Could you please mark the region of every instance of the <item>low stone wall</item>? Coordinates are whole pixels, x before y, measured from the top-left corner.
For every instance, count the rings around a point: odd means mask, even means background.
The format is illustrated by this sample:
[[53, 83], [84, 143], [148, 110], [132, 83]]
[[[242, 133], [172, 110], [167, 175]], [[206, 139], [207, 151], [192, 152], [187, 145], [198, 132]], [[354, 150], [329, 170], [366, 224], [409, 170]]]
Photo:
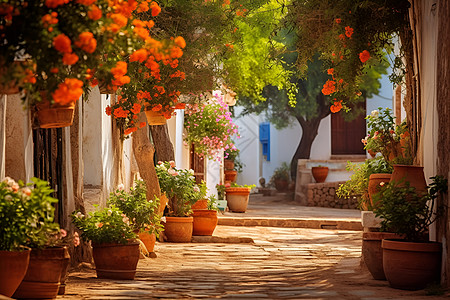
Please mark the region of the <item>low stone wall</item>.
[[354, 209], [358, 208], [358, 199], [355, 197], [344, 198], [340, 198], [336, 195], [336, 191], [340, 185], [346, 181], [341, 181], [337, 182], [313, 183], [307, 184], [307, 206], [329, 207], [333, 208]]

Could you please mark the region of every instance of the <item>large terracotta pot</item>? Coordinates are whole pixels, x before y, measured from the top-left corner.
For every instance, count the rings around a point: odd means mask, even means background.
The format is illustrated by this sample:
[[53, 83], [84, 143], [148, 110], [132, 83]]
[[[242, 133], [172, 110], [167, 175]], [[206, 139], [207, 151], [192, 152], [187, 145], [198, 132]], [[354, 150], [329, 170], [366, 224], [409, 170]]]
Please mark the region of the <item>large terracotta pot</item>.
[[212, 236], [213, 233], [217, 225], [218, 219], [216, 210], [208, 210], [201, 209], [197, 210], [193, 210], [193, 235], [208, 236]]
[[207, 209], [208, 201], [207, 199], [201, 199], [199, 200], [192, 205], [191, 208], [194, 210], [198, 210], [203, 209], [203, 210]]
[[164, 233], [167, 238], [169, 242], [191, 242], [193, 231], [193, 217], [166, 217], [166, 222], [164, 228]]
[[11, 297], [14, 293], [20, 284], [26, 274], [29, 263], [30, 254], [31, 250], [26, 250], [22, 251], [0, 251], [0, 295]]
[[233, 170], [225, 170], [224, 172], [225, 178], [225, 182], [236, 182], [237, 176], [237, 171]]
[[427, 186], [422, 166], [404, 165], [394, 165], [393, 167], [394, 169], [391, 177], [391, 181], [400, 183], [400, 185], [404, 185], [405, 182], [409, 182], [411, 187], [415, 187], [417, 193], [423, 193], [427, 191]]
[[145, 110], [145, 112], [147, 119], [149, 125], [165, 125], [166, 123], [166, 119], [161, 113], [150, 110]]
[[384, 232], [363, 232], [362, 255], [364, 262], [366, 265], [373, 278], [377, 280], [386, 280], [383, 268], [383, 253], [381, 245], [383, 239], [397, 239], [401, 238], [395, 233]]
[[72, 125], [75, 108], [75, 101], [65, 105], [55, 103], [51, 104], [47, 98], [47, 92], [41, 92], [42, 101], [36, 103], [35, 107], [38, 120], [40, 128], [58, 128], [70, 126]]
[[156, 241], [156, 236], [154, 233], [150, 233], [145, 231], [143, 232], [138, 233], [139, 238], [144, 244], [148, 252], [154, 252], [154, 248]]
[[139, 241], [131, 241], [127, 244], [108, 243], [102, 244], [93, 244], [93, 256], [96, 269], [97, 277], [101, 278], [130, 280], [134, 279], [139, 258], [140, 253], [139, 250]]
[[22, 282], [14, 294], [12, 298], [23, 298], [27, 299], [31, 298], [36, 299], [51, 299], [56, 298], [59, 290], [61, 274], [70, 257], [66, 247], [51, 247], [53, 248], [37, 249], [32, 249], [30, 256], [30, 260], [27, 272]]
[[245, 212], [247, 208], [249, 199], [249, 196], [251, 188], [243, 187], [231, 187], [225, 189], [227, 204], [229, 209], [233, 212]]
[[379, 173], [375, 174], [371, 174], [369, 178], [368, 191], [371, 206], [374, 207], [373, 196], [374, 195], [380, 191], [381, 185], [379, 184], [383, 184], [389, 183], [389, 182], [391, 178], [391, 174], [383, 173]]
[[63, 295], [65, 294], [66, 282], [68, 274], [68, 270], [70, 261], [70, 257], [68, 254], [63, 260], [63, 267], [61, 273], [60, 280], [60, 284], [58, 292], [58, 295]]
[[287, 191], [289, 187], [289, 182], [286, 180], [280, 179], [278, 179], [274, 181], [275, 186], [276, 190], [280, 192]]
[[429, 283], [439, 283], [441, 266], [441, 257], [442, 247], [441, 243], [433, 242], [416, 243], [398, 240], [390, 240], [386, 239], [382, 241], [383, 255], [383, 268], [387, 279], [391, 287], [406, 290], [417, 290], [425, 288]]
[[312, 174], [317, 183], [320, 183], [325, 182], [326, 179], [329, 171], [328, 167], [312, 167], [311, 172], [312, 170]]
[[224, 162], [224, 169], [227, 170], [234, 170], [234, 168], [235, 164], [233, 160], [225, 159]]

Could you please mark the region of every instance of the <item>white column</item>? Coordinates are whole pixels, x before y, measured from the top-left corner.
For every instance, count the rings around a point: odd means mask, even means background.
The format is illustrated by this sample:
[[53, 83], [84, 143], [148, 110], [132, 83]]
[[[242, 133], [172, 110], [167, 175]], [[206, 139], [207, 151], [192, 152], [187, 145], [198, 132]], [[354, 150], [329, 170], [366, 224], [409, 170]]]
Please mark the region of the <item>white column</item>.
[[175, 109], [176, 115], [176, 126], [175, 147], [175, 160], [176, 164], [179, 168], [183, 166], [184, 165], [183, 160], [183, 141], [184, 119], [184, 110], [182, 109], [177, 109], [176, 111]]

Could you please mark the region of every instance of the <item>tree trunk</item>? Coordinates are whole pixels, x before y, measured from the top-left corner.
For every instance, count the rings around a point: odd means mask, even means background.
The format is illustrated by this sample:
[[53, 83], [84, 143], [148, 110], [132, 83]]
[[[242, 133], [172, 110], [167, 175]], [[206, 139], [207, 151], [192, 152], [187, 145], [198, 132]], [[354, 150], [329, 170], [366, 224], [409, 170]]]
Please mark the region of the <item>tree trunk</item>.
[[[140, 175], [143, 179], [146, 185], [147, 189], [147, 200], [153, 200], [155, 196], [159, 198], [161, 196], [160, 192], [160, 188], [154, 165], [154, 155], [155, 151], [154, 146], [150, 143], [149, 136], [149, 132], [148, 125], [138, 130], [133, 133], [133, 150], [135, 157], [139, 170]], [[140, 123], [145, 121], [145, 114], [140, 112], [139, 119]]]
[[309, 159], [311, 151], [312, 144], [318, 134], [318, 129], [320, 125], [321, 120], [329, 115], [330, 111], [328, 101], [326, 97], [321, 93], [316, 97], [318, 106], [316, 117], [306, 120], [302, 115], [295, 116], [297, 120], [302, 128], [302, 136], [300, 142], [294, 155], [291, 161], [291, 178], [294, 180], [297, 174], [297, 169], [298, 159]]
[[150, 126], [151, 133], [156, 154], [156, 159], [159, 161], [175, 161], [174, 148], [169, 136], [167, 124], [163, 125]]

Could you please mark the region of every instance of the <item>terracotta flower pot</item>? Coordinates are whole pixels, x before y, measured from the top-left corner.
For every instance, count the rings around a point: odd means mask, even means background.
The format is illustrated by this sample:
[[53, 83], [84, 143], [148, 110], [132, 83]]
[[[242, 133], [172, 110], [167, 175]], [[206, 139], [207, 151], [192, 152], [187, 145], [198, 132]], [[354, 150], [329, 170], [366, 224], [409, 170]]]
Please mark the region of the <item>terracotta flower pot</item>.
[[53, 248], [37, 249], [32, 249], [30, 256], [30, 260], [27, 272], [22, 282], [15, 292], [13, 298], [51, 299], [56, 298], [59, 290], [61, 275], [67, 261], [70, 256], [66, 247], [51, 247]]
[[144, 244], [148, 252], [154, 252], [154, 248], [156, 241], [156, 236], [154, 233], [144, 232], [140, 232], [142, 233], [138, 233], [139, 238]]
[[381, 246], [382, 240], [387, 238], [392, 239], [400, 239], [400, 236], [394, 233], [384, 232], [363, 232], [362, 255], [364, 262], [366, 265], [373, 278], [377, 280], [386, 280], [383, 268], [383, 252]]
[[236, 182], [237, 176], [237, 171], [233, 170], [225, 170], [224, 172], [225, 178], [225, 182]]
[[235, 163], [234, 162], [234, 161], [227, 159], [225, 159], [224, 162], [224, 169], [227, 170], [234, 170]]
[[243, 187], [230, 187], [232, 188], [227, 188], [225, 189], [227, 204], [229, 209], [233, 212], [242, 212], [242, 213], [246, 211], [248, 204], [249, 196], [251, 188]]
[[289, 182], [286, 180], [280, 179], [278, 179], [274, 181], [275, 186], [276, 190], [280, 192], [287, 191], [289, 187]]
[[26, 250], [22, 251], [0, 251], [0, 295], [11, 297], [14, 293], [22, 281], [27, 271], [29, 263], [30, 254], [31, 250]]
[[416, 193], [423, 193], [427, 192], [427, 186], [424, 174], [423, 168], [422, 166], [404, 165], [394, 165], [393, 167], [394, 169], [391, 178], [391, 182], [397, 182], [401, 185], [405, 185], [405, 182], [409, 182], [410, 186], [416, 188]]
[[328, 167], [312, 167], [312, 174], [317, 183], [320, 183], [325, 182], [326, 179], [329, 171]]
[[145, 112], [147, 119], [149, 125], [162, 125], [166, 124], [166, 119], [160, 112], [156, 112], [150, 109], [151, 110], [145, 110]]
[[126, 280], [133, 280], [135, 276], [137, 265], [139, 258], [139, 241], [131, 241], [127, 244], [108, 243], [102, 244], [93, 244], [93, 256], [96, 269], [97, 277], [102, 278]]
[[207, 199], [201, 199], [199, 200], [195, 203], [193, 204], [191, 208], [194, 210], [207, 209], [208, 201]]
[[370, 201], [372, 208], [374, 205], [372, 196], [374, 195], [380, 191], [381, 185], [379, 184], [383, 183], [384, 184], [389, 183], [391, 176], [391, 174], [382, 173], [379, 173], [375, 174], [371, 174], [369, 178], [368, 191]]
[[383, 268], [387, 279], [391, 287], [406, 290], [417, 290], [425, 288], [429, 284], [434, 282], [439, 283], [440, 278], [442, 246], [441, 243], [433, 242], [416, 243], [398, 240], [391, 240], [385, 239], [382, 241], [383, 255]]
[[72, 125], [75, 108], [75, 102], [72, 102], [66, 105], [58, 104], [56, 103], [52, 104], [47, 100], [47, 96], [46, 92], [41, 92], [42, 101], [35, 104], [37, 117], [41, 128], [58, 128], [70, 126]]
[[164, 228], [164, 233], [167, 238], [169, 242], [191, 242], [193, 230], [193, 217], [166, 217], [166, 222]]
[[213, 233], [217, 225], [218, 219], [216, 210], [205, 210], [202, 209], [198, 210], [193, 210], [193, 235], [208, 236], [212, 236]]

